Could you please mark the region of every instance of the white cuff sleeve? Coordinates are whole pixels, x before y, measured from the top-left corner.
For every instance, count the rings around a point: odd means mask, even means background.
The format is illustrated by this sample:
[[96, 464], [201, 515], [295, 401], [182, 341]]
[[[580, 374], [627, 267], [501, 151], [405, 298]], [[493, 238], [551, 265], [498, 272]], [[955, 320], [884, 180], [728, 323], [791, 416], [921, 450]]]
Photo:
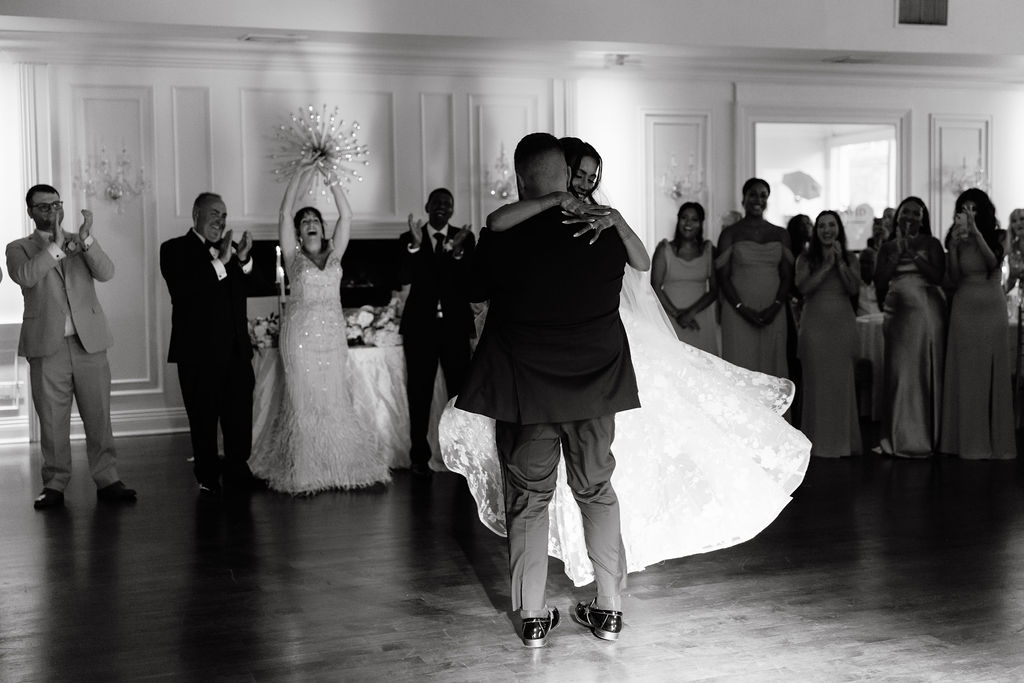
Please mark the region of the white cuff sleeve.
[[412, 254], [418, 253], [420, 249], [420, 247], [413, 248], [411, 244], [410, 244], [408, 245], [407, 246], [407, 251]]
[[253, 268], [253, 260], [251, 256], [247, 263], [241, 265], [242, 272], [245, 274], [249, 274]]
[[84, 250], [90, 248], [95, 241], [94, 237], [90, 234], [83, 242]]
[[54, 243], [52, 241], [47, 248], [47, 250], [53, 258], [59, 261], [65, 258], [66, 254]]

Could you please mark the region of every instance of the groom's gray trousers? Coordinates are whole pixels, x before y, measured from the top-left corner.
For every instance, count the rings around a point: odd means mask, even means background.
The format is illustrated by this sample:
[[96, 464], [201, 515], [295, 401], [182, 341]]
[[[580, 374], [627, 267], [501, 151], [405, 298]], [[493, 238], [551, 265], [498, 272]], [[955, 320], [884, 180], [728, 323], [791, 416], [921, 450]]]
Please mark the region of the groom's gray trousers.
[[524, 425], [496, 421], [496, 444], [503, 471], [513, 610], [518, 610], [523, 618], [548, 616], [544, 595], [548, 568], [549, 505], [554, 494], [560, 453], [564, 455], [568, 483], [580, 508], [587, 550], [594, 567], [599, 604], [617, 602], [626, 585], [625, 553], [621, 538], [618, 500], [610, 481], [616, 463], [610, 449], [614, 434], [614, 415], [570, 422]]

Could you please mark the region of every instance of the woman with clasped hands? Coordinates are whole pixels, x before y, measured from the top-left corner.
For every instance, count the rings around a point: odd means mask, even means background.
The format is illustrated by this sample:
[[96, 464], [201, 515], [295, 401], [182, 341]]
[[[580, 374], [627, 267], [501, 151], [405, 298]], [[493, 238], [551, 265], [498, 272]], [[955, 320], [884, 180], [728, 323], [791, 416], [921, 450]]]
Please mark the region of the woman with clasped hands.
[[884, 312], [883, 330], [885, 350], [885, 395], [888, 402], [883, 412], [880, 436], [882, 452], [901, 457], [928, 457], [938, 450], [945, 351], [945, 298], [941, 289], [945, 270], [945, 256], [942, 245], [931, 233], [928, 209], [920, 198], [912, 196], [902, 200], [896, 211], [895, 222], [896, 239], [881, 245], [875, 272], [876, 290]]

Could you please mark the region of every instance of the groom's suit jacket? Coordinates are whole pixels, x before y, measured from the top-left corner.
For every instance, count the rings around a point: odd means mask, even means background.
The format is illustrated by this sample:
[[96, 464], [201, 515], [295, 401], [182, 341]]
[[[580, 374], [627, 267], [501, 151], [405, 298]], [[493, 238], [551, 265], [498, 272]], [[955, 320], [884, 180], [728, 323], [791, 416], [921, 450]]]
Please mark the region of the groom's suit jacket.
[[94, 353], [108, 349], [114, 343], [108, 323], [95, 291], [94, 280], [107, 281], [114, 276], [114, 265], [95, 239], [87, 250], [72, 249], [70, 241], [65, 249], [66, 257], [58, 261], [48, 251], [49, 242], [37, 230], [30, 235], [11, 242], [6, 248], [8, 270], [13, 280], [21, 286], [24, 299], [24, 311], [18, 353], [27, 358], [46, 357], [57, 351], [64, 341], [66, 317], [70, 314], [78, 337], [87, 352]]
[[601, 417], [640, 406], [627, 337], [617, 310], [626, 260], [625, 247], [615, 230], [605, 230], [593, 246], [587, 237], [572, 237], [577, 227], [563, 225], [561, 211], [555, 207], [501, 233], [483, 230], [473, 266], [473, 301], [490, 299], [489, 313], [471, 367], [470, 374], [455, 404], [458, 408], [508, 422], [522, 424], [557, 423]]

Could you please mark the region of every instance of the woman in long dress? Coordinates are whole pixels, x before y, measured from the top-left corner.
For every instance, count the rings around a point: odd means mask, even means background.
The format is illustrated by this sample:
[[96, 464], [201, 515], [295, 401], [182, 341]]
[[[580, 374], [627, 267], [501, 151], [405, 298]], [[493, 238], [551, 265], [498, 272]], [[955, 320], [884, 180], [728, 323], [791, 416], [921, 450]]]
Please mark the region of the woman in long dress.
[[760, 178], [751, 178], [744, 183], [742, 190], [744, 218], [723, 231], [719, 239], [716, 261], [718, 286], [723, 296], [721, 319], [722, 335], [722, 356], [725, 360], [745, 368], [778, 377], [786, 377], [788, 373], [786, 352], [787, 332], [785, 315], [781, 315], [792, 284], [794, 258], [791, 252], [789, 235], [786, 230], [763, 219], [770, 191], [768, 183]]
[[973, 187], [962, 193], [956, 201], [954, 225], [951, 229], [948, 256], [948, 275], [955, 287], [951, 307], [945, 366], [940, 451], [969, 459], [1010, 459], [1016, 457], [1007, 316], [1005, 299], [1000, 280], [1003, 245], [996, 223], [994, 206], [985, 191]]
[[[620, 502], [621, 527], [628, 571], [638, 571], [656, 562], [731, 546], [754, 537], [780, 513], [805, 475], [811, 443], [780, 416], [792, 401], [793, 385], [786, 380], [747, 371], [679, 341], [663, 309], [642, 273], [630, 266], [625, 272], [619, 310], [628, 339], [643, 408], [616, 414], [615, 452], [617, 465], [612, 480]], [[494, 439], [494, 420], [456, 409], [451, 402], [443, 413], [439, 430], [445, 465], [466, 477], [482, 522], [498, 535], [506, 534], [502, 474]], [[549, 554], [564, 561], [566, 573], [578, 587], [593, 581], [593, 567], [587, 555], [579, 509], [566, 483], [564, 463], [560, 463], [555, 494], [550, 507]], [[498, 210], [513, 224], [557, 204], [583, 218], [568, 218], [569, 222], [589, 221], [624, 232], [620, 216], [605, 207], [579, 206], [574, 193], [592, 197], [593, 185], [556, 196], [515, 203]], [[626, 241], [629, 264], [644, 267], [644, 257], [628, 250], [635, 237]], [[492, 213], [487, 225], [501, 229]]]
[[257, 439], [249, 465], [256, 475], [267, 480], [271, 489], [292, 494], [308, 494], [325, 490], [364, 487], [390, 480], [390, 468], [379, 451], [368, 408], [370, 401], [354, 398], [349, 364], [345, 319], [340, 300], [341, 260], [349, 240], [352, 213], [343, 190], [335, 183], [330, 189], [339, 212], [331, 244], [322, 216], [315, 207], [303, 207], [293, 214], [299, 188], [309, 183], [316, 170], [308, 168], [293, 176], [287, 187], [279, 215], [279, 240], [292, 291], [281, 323], [280, 348], [284, 370], [284, 388], [281, 405], [270, 426]]
[[946, 336], [945, 323], [946, 303], [941, 287], [945, 271], [945, 255], [942, 245], [931, 233], [928, 209], [920, 198], [911, 196], [903, 200], [897, 208], [895, 219], [896, 239], [884, 243], [879, 251], [875, 274], [875, 287], [884, 310], [883, 333], [885, 350], [884, 373], [886, 404], [881, 420], [880, 445], [884, 453], [901, 457], [927, 457], [938, 451]]
[[652, 259], [651, 284], [654, 291], [670, 319], [679, 340], [713, 354], [719, 355], [718, 333], [714, 306], [718, 293], [715, 277], [712, 243], [704, 238], [705, 211], [698, 202], [685, 202], [679, 207], [673, 240], [662, 240], [655, 249]]
[[805, 300], [798, 337], [798, 355], [802, 366], [803, 394], [800, 428], [812, 442], [812, 456], [839, 457], [861, 453], [861, 439], [854, 383], [856, 324], [851, 298], [858, 293], [860, 284], [856, 257], [847, 251], [845, 230], [840, 216], [835, 211], [822, 211], [815, 221], [808, 250], [797, 258], [795, 283]]

